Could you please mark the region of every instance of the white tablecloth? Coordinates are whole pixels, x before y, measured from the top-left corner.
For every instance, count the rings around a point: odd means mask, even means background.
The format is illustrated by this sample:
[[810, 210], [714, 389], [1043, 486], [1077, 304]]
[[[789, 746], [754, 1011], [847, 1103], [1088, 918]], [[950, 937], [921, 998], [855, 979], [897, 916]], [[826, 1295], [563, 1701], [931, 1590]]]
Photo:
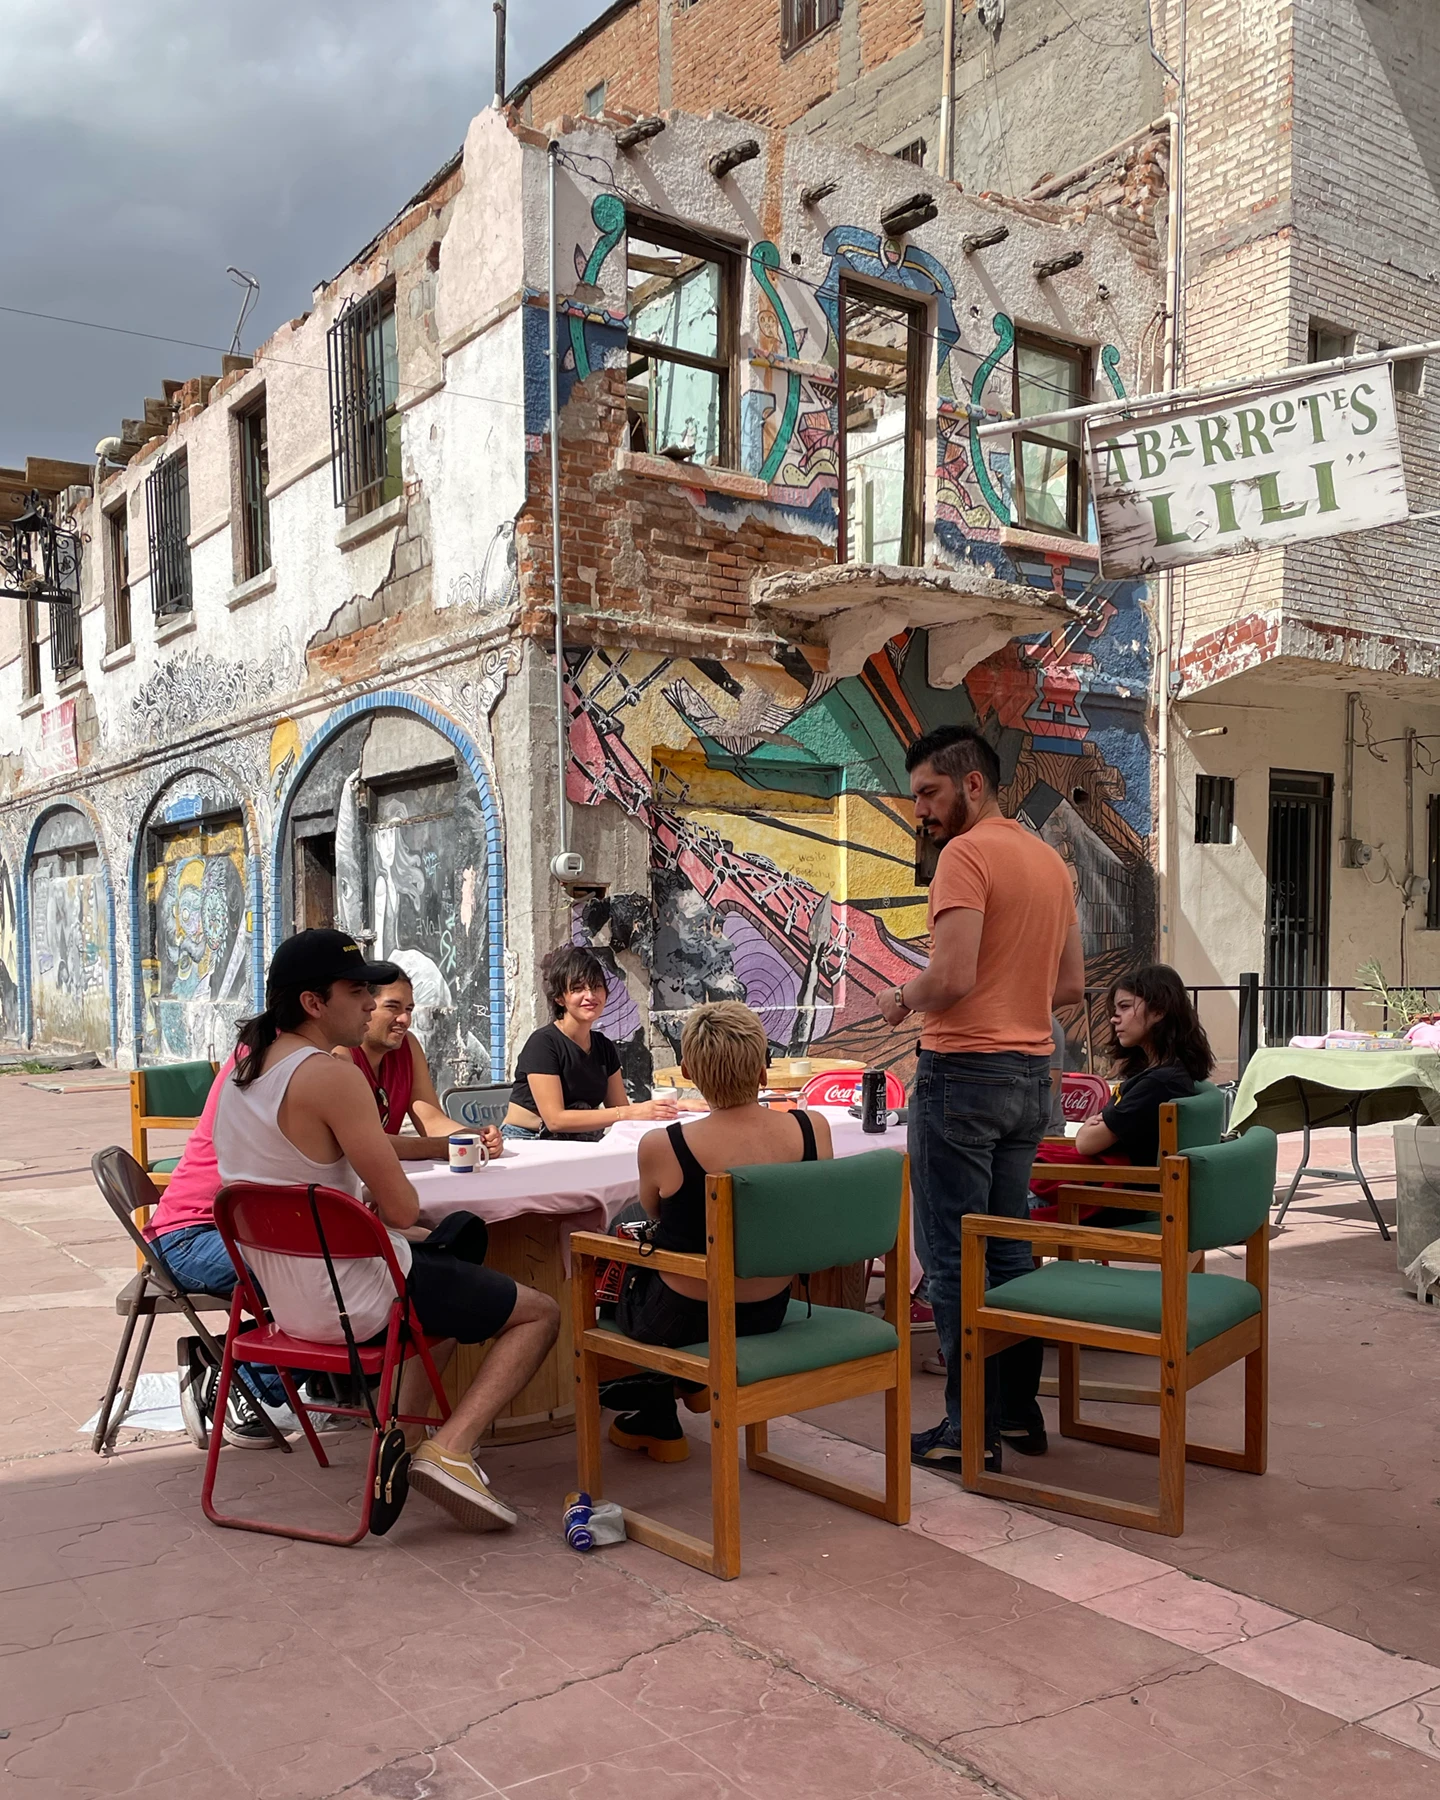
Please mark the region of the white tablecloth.
[[[465, 1209], [493, 1223], [524, 1215], [566, 1215], [573, 1230], [600, 1229], [638, 1194], [637, 1144], [647, 1131], [664, 1128], [659, 1122], [626, 1121], [612, 1127], [599, 1143], [567, 1143], [549, 1140], [505, 1140], [504, 1155], [473, 1173], [455, 1173], [443, 1165], [406, 1167], [417, 1192], [422, 1222], [433, 1225], [455, 1210]], [[876, 1148], [905, 1149], [905, 1129], [893, 1127], [881, 1134], [866, 1134], [845, 1109], [819, 1109], [830, 1122], [834, 1155], [840, 1158]]]

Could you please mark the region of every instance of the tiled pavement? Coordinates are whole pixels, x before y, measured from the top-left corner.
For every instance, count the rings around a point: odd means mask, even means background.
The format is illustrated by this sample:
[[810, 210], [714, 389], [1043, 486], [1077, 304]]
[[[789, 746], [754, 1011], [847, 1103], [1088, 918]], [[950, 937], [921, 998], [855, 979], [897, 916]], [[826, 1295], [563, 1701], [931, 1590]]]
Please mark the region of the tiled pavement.
[[[417, 1499], [388, 1538], [341, 1551], [210, 1529], [198, 1510], [200, 1458], [171, 1439], [134, 1442], [105, 1464], [78, 1446], [117, 1336], [109, 1299], [126, 1257], [84, 1174], [90, 1147], [123, 1136], [124, 1094], [50, 1095], [0, 1080], [6, 1158], [31, 1166], [0, 1174], [0, 1724], [0, 1786], [36, 1800], [118, 1795], [466, 1800], [491, 1794], [631, 1800], [676, 1796], [956, 1797], [1336, 1800], [1440, 1796], [1440, 1630], [1432, 1351], [1438, 1315], [1399, 1294], [1393, 1258], [1343, 1188], [1316, 1189], [1276, 1242], [1271, 1473], [1262, 1479], [1192, 1468], [1186, 1536], [1174, 1541], [1001, 1506], [917, 1474], [913, 1523], [904, 1532], [744, 1474], [745, 1574], [722, 1584], [631, 1544], [580, 1559], [555, 1530], [573, 1453], [567, 1438], [496, 1453], [489, 1472], [527, 1515], [514, 1533], [469, 1538]], [[221, 1463], [226, 1498], [338, 1519], [357, 1487], [358, 1440], [347, 1438], [324, 1473], [303, 1455], [230, 1452]], [[660, 1470], [613, 1453], [613, 1490], [702, 1531], [708, 1470], [703, 1445], [686, 1466]], [[836, 1469], [873, 1467], [877, 1410], [859, 1402], [775, 1429], [797, 1453]], [[1056, 1476], [1131, 1493], [1153, 1478], [1153, 1464], [1051, 1439]], [[1236, 1394], [1223, 1377], [1194, 1409], [1197, 1432], [1234, 1432]], [[939, 1383], [916, 1376], [917, 1422], [937, 1415]], [[175, 1332], [163, 1326], [150, 1366], [165, 1367]], [[1384, 1137], [1366, 1140], [1367, 1165], [1387, 1166]]]

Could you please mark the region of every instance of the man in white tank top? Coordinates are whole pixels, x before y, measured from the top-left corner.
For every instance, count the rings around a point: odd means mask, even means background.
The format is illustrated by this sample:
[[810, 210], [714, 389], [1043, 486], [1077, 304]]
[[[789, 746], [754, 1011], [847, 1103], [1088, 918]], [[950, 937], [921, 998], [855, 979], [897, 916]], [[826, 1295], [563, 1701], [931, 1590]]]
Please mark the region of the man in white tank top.
[[[535, 1373], [559, 1334], [556, 1301], [491, 1270], [427, 1248], [415, 1192], [383, 1127], [368, 1083], [357, 1066], [330, 1053], [360, 1044], [375, 1003], [370, 986], [393, 978], [390, 964], [369, 964], [355, 941], [337, 930], [308, 930], [279, 945], [268, 973], [265, 1010], [241, 1028], [236, 1071], [225, 1083], [214, 1114], [213, 1140], [222, 1182], [314, 1183], [348, 1191], [372, 1206], [386, 1226], [423, 1330], [444, 1341], [434, 1347], [436, 1364], [444, 1368], [457, 1342], [494, 1342], [479, 1373], [444, 1424], [413, 1452], [410, 1485], [472, 1530], [513, 1525], [517, 1516], [491, 1489], [470, 1455], [473, 1445], [502, 1409]], [[298, 1336], [332, 1344], [345, 1341], [323, 1259], [283, 1257], [256, 1251], [250, 1260], [277, 1324]], [[357, 1342], [384, 1330], [395, 1288], [382, 1259], [338, 1262], [339, 1285]], [[429, 1392], [417, 1359], [410, 1360], [402, 1380], [401, 1409], [422, 1412]]]

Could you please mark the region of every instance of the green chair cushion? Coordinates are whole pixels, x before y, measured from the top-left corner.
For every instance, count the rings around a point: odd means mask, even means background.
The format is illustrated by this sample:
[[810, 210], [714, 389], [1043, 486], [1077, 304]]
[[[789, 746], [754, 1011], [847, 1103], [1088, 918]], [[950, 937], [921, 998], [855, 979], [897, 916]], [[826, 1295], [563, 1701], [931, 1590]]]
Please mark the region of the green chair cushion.
[[733, 1170], [735, 1271], [737, 1278], [780, 1277], [849, 1265], [886, 1254], [896, 1244], [904, 1162], [898, 1150], [878, 1149], [844, 1159], [743, 1167]]
[[1194, 1252], [1241, 1244], [1267, 1222], [1275, 1194], [1277, 1139], [1270, 1129], [1258, 1126], [1241, 1138], [1197, 1147], [1187, 1152], [1189, 1167], [1189, 1249]]
[[1176, 1100], [1177, 1150], [1183, 1153], [1199, 1147], [1218, 1144], [1221, 1140], [1224, 1126], [1224, 1095], [1212, 1083], [1197, 1081], [1195, 1094]]
[[[791, 1300], [783, 1326], [776, 1332], [739, 1338], [736, 1346], [737, 1386], [746, 1386], [778, 1377], [812, 1371], [896, 1350], [899, 1335], [889, 1323], [868, 1313], [816, 1305], [808, 1317], [805, 1302]], [[685, 1353], [708, 1358], [710, 1346], [707, 1341], [683, 1346]], [[599, 1329], [621, 1335], [613, 1321], [599, 1321]]]
[[181, 1160], [179, 1156], [158, 1159], [149, 1163], [149, 1172], [153, 1174], [174, 1172]]
[[[1108, 1327], [1158, 1333], [1161, 1327], [1161, 1276], [1158, 1270], [1084, 1263], [1052, 1262], [986, 1292], [986, 1304], [1043, 1318], [1068, 1319]], [[1187, 1349], [1191, 1351], [1261, 1311], [1261, 1293], [1248, 1282], [1231, 1276], [1192, 1273], [1188, 1278]]]
[[144, 1067], [144, 1115], [151, 1117], [195, 1118], [200, 1115], [210, 1092], [215, 1072], [208, 1060], [150, 1066]]

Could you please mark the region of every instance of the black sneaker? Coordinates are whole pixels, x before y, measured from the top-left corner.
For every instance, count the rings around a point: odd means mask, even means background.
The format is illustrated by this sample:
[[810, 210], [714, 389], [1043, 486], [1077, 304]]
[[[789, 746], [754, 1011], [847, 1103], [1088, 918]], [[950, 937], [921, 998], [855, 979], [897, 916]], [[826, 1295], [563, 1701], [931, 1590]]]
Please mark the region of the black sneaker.
[[[960, 1475], [962, 1471], [962, 1454], [958, 1434], [953, 1432], [947, 1419], [924, 1432], [911, 1434], [911, 1460], [914, 1464], [949, 1474]], [[985, 1472], [996, 1474], [1001, 1472], [1000, 1444], [996, 1441], [985, 1445]]]
[[218, 1376], [218, 1370], [198, 1337], [188, 1336], [177, 1339], [177, 1368], [179, 1387], [179, 1402], [186, 1429], [196, 1447], [203, 1451], [208, 1447]]
[[232, 1447], [248, 1449], [265, 1449], [275, 1446], [276, 1439], [269, 1426], [261, 1417], [254, 1402], [244, 1393], [237, 1378], [232, 1383], [226, 1406], [223, 1428], [223, 1441]]
[[1046, 1454], [1048, 1449], [1048, 1437], [1042, 1420], [1038, 1423], [1016, 1425], [1001, 1423], [998, 1428], [1000, 1438], [1006, 1446], [1026, 1456], [1040, 1456]]

